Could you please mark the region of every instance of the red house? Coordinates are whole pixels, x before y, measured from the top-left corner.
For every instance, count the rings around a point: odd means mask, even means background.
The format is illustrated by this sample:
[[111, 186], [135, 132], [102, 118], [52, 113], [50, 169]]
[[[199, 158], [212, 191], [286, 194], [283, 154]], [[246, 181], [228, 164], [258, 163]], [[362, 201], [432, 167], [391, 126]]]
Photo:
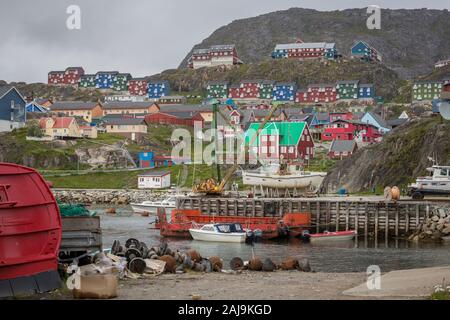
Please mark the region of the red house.
[[254, 99], [259, 98], [259, 91], [260, 83], [259, 81], [251, 80], [245, 80], [240, 82], [240, 88], [241, 98], [248, 99]]
[[240, 87], [238, 84], [233, 84], [229, 86], [228, 97], [234, 99], [239, 99], [240, 97], [241, 92]]
[[353, 113], [351, 112], [330, 112], [330, 122], [332, 122], [338, 120], [353, 120]]
[[81, 77], [81, 76], [85, 74], [84, 69], [81, 67], [68, 67], [64, 72], [63, 80], [65, 85], [77, 85]]
[[319, 102], [323, 103], [334, 102], [337, 100], [337, 95], [336, 88], [334, 84], [312, 84], [307, 86], [307, 102], [312, 103], [319, 103]]
[[300, 89], [296, 91], [295, 102], [297, 103], [308, 103], [308, 94], [307, 89]]
[[51, 85], [64, 85], [64, 77], [65, 71], [50, 71], [48, 74], [48, 84]]
[[128, 89], [130, 95], [134, 95], [143, 96], [147, 95], [147, 93], [148, 79], [144, 77], [145, 78], [133, 78], [129, 80], [129, 84]]
[[[281, 157], [286, 160], [306, 159], [310, 159], [314, 157], [314, 142], [306, 122], [270, 122], [265, 125], [251, 147], [253, 151], [258, 154], [259, 159], [270, 161], [279, 161]], [[260, 123], [252, 123], [245, 135], [245, 144], [249, 146], [253, 136], [259, 128]]]
[[377, 128], [373, 125], [366, 123], [350, 120], [344, 120], [340, 119], [329, 123], [326, 125], [321, 137], [322, 141], [345, 140], [351, 140], [358, 139], [365, 143], [373, 143], [377, 141], [381, 136], [381, 135]]

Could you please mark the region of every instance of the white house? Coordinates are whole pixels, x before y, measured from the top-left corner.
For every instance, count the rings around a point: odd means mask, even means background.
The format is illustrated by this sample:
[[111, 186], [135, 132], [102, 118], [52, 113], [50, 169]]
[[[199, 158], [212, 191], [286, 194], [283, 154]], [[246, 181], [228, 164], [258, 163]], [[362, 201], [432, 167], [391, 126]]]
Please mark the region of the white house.
[[138, 175], [138, 188], [141, 189], [156, 189], [169, 188], [171, 184], [171, 175], [170, 171], [158, 171], [156, 172], [149, 172], [143, 173]]

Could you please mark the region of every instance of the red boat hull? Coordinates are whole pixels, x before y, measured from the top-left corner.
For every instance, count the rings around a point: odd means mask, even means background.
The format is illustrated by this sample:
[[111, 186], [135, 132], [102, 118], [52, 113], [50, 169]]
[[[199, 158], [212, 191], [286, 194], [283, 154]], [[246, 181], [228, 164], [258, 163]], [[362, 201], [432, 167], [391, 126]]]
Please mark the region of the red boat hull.
[[199, 210], [187, 210], [173, 209], [171, 215], [171, 221], [167, 222], [164, 209], [158, 210], [158, 216], [159, 222], [154, 226], [160, 229], [161, 236], [168, 237], [175, 237], [190, 238], [189, 230], [193, 223], [201, 225], [211, 223], [240, 223], [244, 228], [252, 230], [261, 230], [263, 239], [273, 239], [281, 236], [285, 236], [289, 234], [288, 230], [292, 231], [292, 235], [296, 236], [309, 227], [310, 223], [310, 213], [291, 213], [287, 214], [281, 219], [278, 217], [254, 217], [232, 216], [218, 216], [202, 215]]
[[57, 274], [58, 254], [62, 231], [59, 209], [55, 199], [47, 184], [39, 173], [30, 168], [8, 163], [0, 163], [0, 296], [14, 295], [20, 293], [37, 291], [41, 293], [43, 288], [53, 289], [59, 278]]

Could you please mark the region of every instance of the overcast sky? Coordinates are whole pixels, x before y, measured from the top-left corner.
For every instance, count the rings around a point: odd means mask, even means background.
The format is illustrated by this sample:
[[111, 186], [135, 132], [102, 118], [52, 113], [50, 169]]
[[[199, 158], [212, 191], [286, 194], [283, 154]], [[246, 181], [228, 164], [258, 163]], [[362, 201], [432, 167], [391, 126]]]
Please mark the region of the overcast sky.
[[[311, 8], [321, 10], [330, 10], [366, 7], [371, 4], [377, 4], [386, 8], [419, 8], [450, 9], [450, 2], [439, 0], [354, 0], [346, 1], [324, 0], [132, 0], [0, 0], [0, 80], [35, 82], [46, 82], [48, 70], [61, 70], [68, 66], [83, 66], [87, 73], [94, 73], [100, 70], [115, 70], [131, 73], [134, 77], [150, 75], [169, 68], [176, 68], [192, 46], [200, 42], [211, 34], [214, 30], [235, 20], [293, 7]], [[70, 4], [77, 4], [81, 9], [81, 30], [69, 30], [66, 26], [67, 15], [66, 10]]]

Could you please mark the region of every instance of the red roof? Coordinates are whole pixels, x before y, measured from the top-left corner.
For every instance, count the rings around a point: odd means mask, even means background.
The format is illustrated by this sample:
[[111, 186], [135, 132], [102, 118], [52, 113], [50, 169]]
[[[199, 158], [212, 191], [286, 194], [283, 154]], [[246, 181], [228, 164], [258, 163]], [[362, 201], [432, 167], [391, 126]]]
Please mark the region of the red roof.
[[45, 124], [48, 119], [53, 119], [54, 123], [52, 127], [53, 128], [57, 129], [60, 128], [69, 128], [69, 127], [74, 120], [75, 122], [75, 118], [71, 117], [56, 117], [52, 118], [41, 118], [39, 122], [39, 124], [41, 128], [45, 128]]

